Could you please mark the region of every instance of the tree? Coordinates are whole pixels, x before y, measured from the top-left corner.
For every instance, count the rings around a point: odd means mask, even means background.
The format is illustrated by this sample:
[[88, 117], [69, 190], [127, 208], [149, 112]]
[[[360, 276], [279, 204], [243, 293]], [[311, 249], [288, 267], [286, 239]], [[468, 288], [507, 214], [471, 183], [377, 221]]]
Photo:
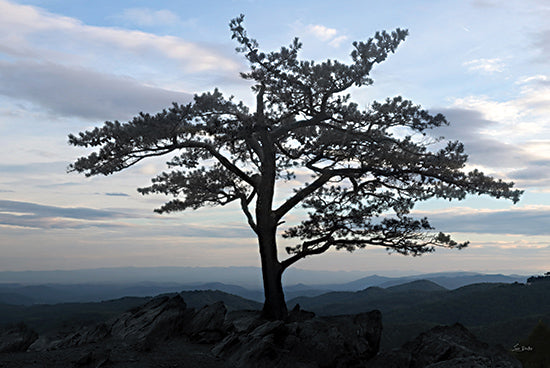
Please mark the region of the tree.
[[[107, 121], [102, 127], [68, 136], [70, 145], [100, 148], [69, 166], [69, 171], [83, 172], [87, 175], [109, 175], [132, 166], [146, 158], [176, 153], [167, 166], [173, 169], [152, 179], [152, 186], [138, 189], [141, 194], [160, 193], [175, 196], [155, 212], [165, 213], [238, 202], [258, 240], [265, 295], [264, 316], [281, 320], [287, 313], [281, 280], [284, 270], [302, 258], [326, 252], [330, 248], [352, 250], [370, 245], [385, 247], [389, 251], [413, 256], [433, 251], [435, 246], [463, 249], [468, 243], [457, 243], [448, 235], [435, 232], [426, 218], [414, 218], [409, 214], [416, 202], [431, 198], [462, 199], [468, 194], [484, 194], [518, 201], [521, 192], [513, 189], [513, 184], [494, 179], [476, 170], [466, 173], [463, 169], [468, 158], [460, 142], [449, 142], [437, 148], [426, 134], [426, 130], [448, 123], [442, 114], [433, 115], [401, 97], [373, 103], [364, 111], [345, 93], [352, 87], [364, 87], [374, 83], [368, 75], [374, 65], [385, 60], [407, 36], [408, 31], [379, 32], [365, 42], [354, 42], [350, 65], [331, 60], [320, 62], [298, 60], [301, 43], [296, 39], [288, 46], [274, 52], [265, 53], [260, 51], [257, 41], [247, 36], [242, 15], [229, 23], [232, 36], [240, 46], [236, 49], [250, 62], [250, 70], [240, 75], [251, 82], [256, 99], [255, 111], [222, 95], [219, 90], [194, 96], [194, 101], [186, 105], [174, 103], [172, 107], [154, 115], [143, 113], [126, 123]], [[277, 242], [278, 230], [287, 214], [301, 204], [308, 212], [301, 224], [285, 227], [282, 237], [296, 240], [295, 245], [287, 248], [288, 258], [279, 261]], [[298, 180], [296, 173], [313, 178], [296, 186], [293, 194], [276, 205], [275, 188]]]

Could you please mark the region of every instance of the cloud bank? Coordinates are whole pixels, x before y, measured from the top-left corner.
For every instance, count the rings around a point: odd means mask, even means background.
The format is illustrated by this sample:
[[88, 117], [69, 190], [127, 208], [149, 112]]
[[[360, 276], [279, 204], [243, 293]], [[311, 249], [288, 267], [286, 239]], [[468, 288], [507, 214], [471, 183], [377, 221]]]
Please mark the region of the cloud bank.
[[427, 216], [436, 229], [447, 232], [477, 233], [480, 234], [515, 234], [535, 236], [545, 236], [550, 235], [550, 206], [544, 206], [539, 206], [514, 207], [506, 210], [479, 210], [468, 208], [456, 208], [442, 211], [414, 212], [418, 216]]
[[[212, 78], [237, 79], [241, 65], [233, 54], [210, 45], [187, 41], [178, 37], [157, 35], [140, 31], [87, 25], [76, 19], [53, 14], [36, 7], [16, 4], [5, 0], [0, 0], [0, 94], [18, 100], [27, 101], [44, 108], [53, 114], [96, 119], [127, 119], [141, 111], [154, 112], [169, 106], [174, 101], [182, 103], [189, 101], [192, 94], [172, 90], [173, 78], [169, 81], [158, 73], [159, 66], [166, 72], [172, 71], [182, 77], [193, 81], [192, 75], [208, 72]], [[146, 18], [144, 10], [127, 15], [143, 22], [153, 22], [166, 21], [174, 15], [163, 11], [150, 13]], [[187, 84], [187, 90], [193, 90], [191, 84]]]
[[49, 63], [43, 63], [28, 61], [13, 63], [0, 61], [0, 94], [32, 102], [45, 108], [53, 114], [103, 120], [110, 119], [128, 119], [141, 111], [150, 112], [155, 112], [170, 106], [172, 102], [184, 103], [188, 102], [193, 98], [190, 94], [166, 90], [161, 88], [146, 86], [131, 78], [111, 75], [89, 70]]

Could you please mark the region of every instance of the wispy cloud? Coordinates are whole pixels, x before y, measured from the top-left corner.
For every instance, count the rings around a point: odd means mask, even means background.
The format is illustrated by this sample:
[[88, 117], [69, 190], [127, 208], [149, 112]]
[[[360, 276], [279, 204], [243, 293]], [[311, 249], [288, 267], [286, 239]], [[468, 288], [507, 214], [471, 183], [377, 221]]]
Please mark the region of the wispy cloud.
[[87, 208], [78, 208], [51, 206], [27, 202], [4, 200], [0, 200], [0, 211], [7, 213], [22, 213], [36, 216], [51, 217], [59, 217], [77, 219], [89, 219], [87, 220], [114, 218], [129, 217], [129, 215], [111, 211], [102, 210]]
[[498, 3], [496, 1], [492, 0], [472, 0], [471, 3], [474, 7], [485, 8], [491, 8], [498, 7]]
[[475, 72], [479, 72], [485, 74], [490, 74], [503, 72], [505, 68], [505, 64], [501, 59], [497, 58], [488, 59], [484, 58], [480, 58], [482, 59], [477, 59], [469, 61], [463, 63], [464, 67], [465, 65], [469, 71]]
[[125, 23], [134, 24], [141, 26], [163, 26], [168, 24], [172, 25], [182, 22], [181, 18], [176, 14], [168, 10], [163, 9], [161, 10], [156, 10], [148, 8], [127, 8], [118, 16], [115, 18]]
[[[34, 229], [46, 229], [50, 230], [75, 229], [101, 228], [122, 229], [116, 236], [127, 237], [130, 228], [132, 237], [159, 238], [163, 237], [180, 238], [252, 238], [253, 234], [249, 227], [244, 223], [227, 223], [223, 221], [218, 225], [203, 224], [186, 222], [181, 216], [165, 216], [151, 215], [142, 211], [130, 210], [110, 210], [79, 207], [64, 207], [40, 204], [28, 202], [5, 200], [0, 200], [0, 226]], [[118, 196], [124, 193], [105, 193], [105, 195]], [[93, 235], [83, 232], [87, 236]]]
[[541, 206], [536, 206], [514, 207], [509, 209], [499, 210], [486, 210], [467, 208], [456, 208], [440, 211], [420, 212], [422, 211], [414, 212], [420, 216], [428, 216], [434, 226], [439, 230], [450, 232], [475, 233], [488, 234], [516, 234], [538, 236], [542, 235], [545, 236], [550, 235], [550, 206]]
[[[146, 32], [105, 27], [89, 26], [73, 18], [61, 16], [49, 13], [39, 8], [15, 4], [7, 1], [0, 0], [0, 42], [3, 52], [16, 56], [37, 57], [47, 55], [58, 58], [64, 54], [63, 50], [88, 51], [85, 55], [93, 55], [100, 51], [107, 51], [111, 53], [130, 52], [139, 57], [156, 53], [168, 58], [178, 60], [183, 68], [188, 71], [222, 70], [236, 72], [239, 66], [234, 60], [221, 53], [214, 48], [205, 46], [176, 37], [170, 36], [160, 36]], [[45, 47], [56, 45], [57, 52], [46, 51]], [[72, 53], [75, 60], [74, 51]]]
[[73, 229], [79, 229], [89, 227], [118, 227], [123, 225], [105, 221], [130, 216], [118, 212], [85, 208], [72, 208], [44, 205], [27, 202], [0, 200], [0, 226], [12, 226], [29, 228], [52, 229], [68, 228]]

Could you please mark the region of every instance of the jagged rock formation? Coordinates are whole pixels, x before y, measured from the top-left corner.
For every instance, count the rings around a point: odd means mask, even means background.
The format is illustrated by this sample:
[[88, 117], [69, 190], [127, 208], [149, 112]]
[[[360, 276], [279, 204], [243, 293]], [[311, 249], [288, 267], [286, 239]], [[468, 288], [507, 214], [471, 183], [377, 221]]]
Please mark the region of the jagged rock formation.
[[413, 340], [404, 344], [400, 349], [380, 354], [367, 364], [367, 368], [453, 368], [457, 367], [470, 368], [521, 368], [521, 363], [509, 354], [503, 347], [492, 347], [485, 343], [481, 342], [469, 331], [459, 323], [449, 326], [437, 326], [421, 334]]
[[176, 339], [213, 346], [210, 356], [222, 365], [244, 367], [346, 367], [365, 362], [377, 354], [382, 327], [380, 312], [376, 311], [352, 316], [316, 317], [313, 313], [294, 308], [287, 321], [269, 321], [262, 318], [259, 311], [236, 311], [228, 313], [223, 303], [215, 303], [196, 310], [187, 307], [179, 294], [154, 298], [142, 306], [133, 309], [112, 320], [69, 333], [57, 333], [33, 338], [24, 345], [20, 344], [9, 351], [27, 351], [37, 354], [78, 351], [72, 361], [75, 365], [84, 366], [120, 362], [120, 350], [140, 352], [144, 354], [173, 343]]
[[221, 302], [206, 306], [197, 311], [187, 307], [180, 295], [172, 295], [154, 298], [142, 306], [133, 309], [112, 320], [74, 332], [61, 338], [49, 336], [42, 336], [29, 347], [29, 351], [39, 351], [52, 350], [79, 346], [104, 340], [108, 338], [120, 341], [141, 350], [148, 350], [155, 344], [173, 337], [188, 336], [192, 341], [203, 342], [212, 342], [221, 340], [225, 335], [223, 328], [223, 324], [226, 312], [225, 306]]
[[352, 316], [320, 317], [294, 310], [289, 318], [289, 322], [277, 321], [265, 321], [250, 315], [240, 315], [231, 319], [229, 330], [233, 331], [222, 341], [212, 349], [213, 353], [237, 367], [346, 367], [359, 366], [375, 356], [378, 351], [382, 328], [380, 311], [376, 311]]

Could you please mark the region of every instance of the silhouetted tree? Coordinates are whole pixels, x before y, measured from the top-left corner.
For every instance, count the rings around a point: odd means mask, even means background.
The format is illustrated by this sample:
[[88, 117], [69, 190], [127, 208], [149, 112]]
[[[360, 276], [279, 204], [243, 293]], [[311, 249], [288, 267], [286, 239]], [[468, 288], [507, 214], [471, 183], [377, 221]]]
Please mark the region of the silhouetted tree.
[[527, 283], [542, 282], [550, 282], [550, 272], [545, 272], [543, 276], [532, 276], [527, 279]]
[[[171, 108], [154, 115], [143, 113], [126, 123], [106, 121], [103, 127], [69, 136], [70, 145], [100, 148], [69, 166], [69, 171], [83, 172], [88, 176], [100, 174], [108, 175], [132, 166], [146, 158], [177, 153], [167, 165], [175, 170], [162, 173], [152, 180], [152, 186], [138, 189], [143, 194], [160, 193], [176, 197], [155, 211], [165, 213], [238, 202], [258, 240], [265, 294], [264, 315], [278, 320], [287, 315], [281, 280], [284, 270], [299, 260], [311, 255], [321, 254], [331, 248], [352, 251], [372, 244], [406, 255], [419, 255], [433, 250], [435, 245], [460, 249], [468, 244], [455, 242], [447, 235], [435, 232], [426, 218], [413, 218], [409, 214], [415, 203], [429, 198], [462, 199], [468, 194], [486, 194], [518, 201], [521, 192], [513, 189], [513, 184], [493, 179], [476, 170], [467, 173], [463, 171], [467, 157], [460, 142], [450, 142], [436, 149], [426, 137], [426, 130], [448, 123], [441, 114], [433, 115], [401, 97], [375, 102], [366, 110], [360, 109], [345, 92], [351, 88], [371, 85], [370, 71], [374, 65], [385, 60], [407, 36], [407, 31], [380, 32], [365, 42], [354, 42], [350, 65], [329, 59], [320, 63], [297, 59], [301, 44], [296, 38], [290, 46], [268, 53], [261, 52], [257, 42], [245, 33], [242, 15], [230, 22], [232, 36], [239, 44], [238, 49], [250, 63], [250, 70], [240, 75], [253, 83], [252, 90], [256, 98], [255, 111], [216, 90], [195, 96], [193, 102], [186, 105], [173, 104]], [[281, 237], [300, 239], [287, 249], [288, 258], [279, 261], [277, 242], [278, 230], [287, 214], [300, 205], [307, 210], [307, 218], [298, 225], [287, 227]], [[276, 205], [275, 192], [279, 185], [294, 186], [294, 193]]]

